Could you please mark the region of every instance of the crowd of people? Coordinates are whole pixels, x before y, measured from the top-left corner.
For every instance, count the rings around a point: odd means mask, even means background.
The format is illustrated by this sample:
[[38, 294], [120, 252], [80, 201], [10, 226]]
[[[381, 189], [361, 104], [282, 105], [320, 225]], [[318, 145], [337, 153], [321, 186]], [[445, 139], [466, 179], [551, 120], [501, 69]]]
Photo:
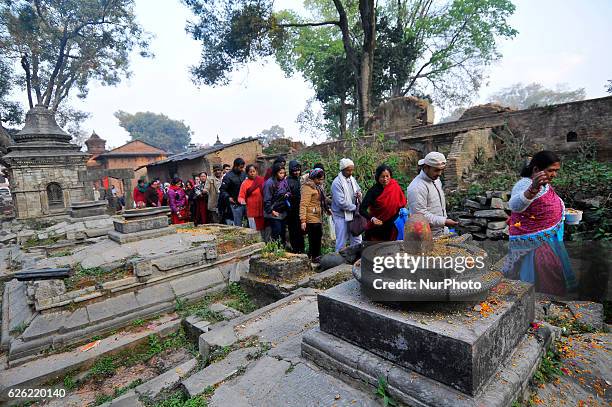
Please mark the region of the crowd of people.
[[[335, 248], [337, 252], [348, 246], [359, 245], [363, 240], [372, 242], [397, 240], [403, 233], [403, 222], [409, 213], [420, 213], [428, 220], [434, 237], [446, 234], [459, 223], [448, 217], [445, 196], [440, 178], [446, 166], [446, 158], [441, 152], [431, 152], [419, 161], [419, 172], [404, 191], [397, 181], [390, 166], [382, 164], [375, 170], [375, 183], [364, 194], [353, 173], [358, 169], [349, 157], [339, 161], [339, 171], [333, 180], [329, 194], [325, 189], [327, 169], [319, 163], [306, 170], [298, 161], [292, 160], [287, 164], [284, 158], [278, 157], [262, 177], [257, 167], [239, 158], [234, 159], [233, 165], [214, 166], [212, 175], [202, 172], [195, 179], [184, 182], [178, 178], [162, 185], [158, 178], [147, 184], [141, 179], [133, 192], [136, 207], [170, 206], [172, 224], [179, 224], [191, 221], [196, 225], [211, 223], [222, 223], [255, 229], [261, 233], [264, 241], [276, 240], [296, 254], [305, 252], [305, 235], [308, 242], [308, 254], [314, 263], [320, 260], [324, 223], [329, 221], [331, 238], [335, 237]], [[550, 185], [560, 166], [560, 159], [548, 150], [535, 154], [513, 190], [509, 204], [512, 214], [509, 220], [510, 247], [511, 255], [506, 266], [506, 273], [537, 284], [565, 288], [561, 283], [572, 284], [572, 276], [562, 244], [564, 204]], [[553, 275], [547, 272], [548, 279], [537, 282], [538, 270], [543, 267], [559, 270]], [[530, 242], [530, 250], [526, 250], [525, 241]]]
[[[340, 161], [338, 174], [334, 178], [329, 195], [325, 190], [325, 180], [328, 175], [323, 165], [318, 163], [307, 170], [296, 160], [290, 161], [288, 165], [283, 157], [277, 158], [262, 177], [254, 164], [246, 164], [242, 158], [236, 158], [232, 165], [214, 165], [212, 175], [202, 172], [192, 180], [182, 180], [175, 176], [170, 182], [162, 184], [158, 178], [146, 183], [144, 179], [140, 179], [133, 193], [136, 208], [170, 206], [172, 224], [192, 222], [196, 225], [211, 223], [222, 223], [255, 229], [260, 232], [265, 241], [276, 240], [296, 253], [304, 253], [308, 242], [308, 254], [315, 263], [320, 259], [324, 226], [328, 220], [332, 234], [336, 240], [335, 248], [338, 252], [344, 247], [361, 243], [362, 237], [369, 241], [383, 241], [394, 240], [399, 234], [395, 223], [403, 208], [412, 201], [415, 210], [424, 211], [438, 232], [444, 233], [438, 226], [451, 226], [457, 223], [446, 218], [444, 196], [438, 178], [445, 163], [444, 155], [431, 152], [420, 164], [425, 175], [420, 175], [408, 189], [409, 200], [393, 176], [392, 168], [384, 164], [378, 167], [375, 174], [376, 184], [364, 194], [354, 176], [355, 165], [351, 159], [345, 158]], [[439, 202], [432, 204], [427, 182], [437, 191]], [[411, 200], [410, 193], [415, 195]]]

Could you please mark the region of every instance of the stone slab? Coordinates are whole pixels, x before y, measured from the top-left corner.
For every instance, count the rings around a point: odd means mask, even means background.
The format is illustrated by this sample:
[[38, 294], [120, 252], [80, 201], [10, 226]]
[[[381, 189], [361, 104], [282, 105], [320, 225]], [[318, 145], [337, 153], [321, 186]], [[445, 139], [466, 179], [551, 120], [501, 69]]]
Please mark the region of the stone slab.
[[603, 304], [587, 301], [573, 301], [565, 303], [573, 314], [576, 319], [581, 323], [593, 328], [599, 331], [603, 329], [604, 317], [604, 313]]
[[181, 320], [175, 319], [165, 319], [157, 321], [158, 325], [142, 331], [134, 333], [112, 335], [101, 340], [98, 346], [86, 352], [81, 352], [80, 348], [67, 352], [51, 355], [43, 358], [39, 358], [15, 367], [0, 371], [0, 403], [7, 400], [7, 393], [12, 388], [25, 388], [39, 386], [51, 380], [60, 378], [67, 373], [92, 364], [97, 358], [118, 352], [128, 347], [135, 346], [148, 340], [149, 335], [154, 334], [165, 336], [179, 328]]
[[140, 308], [136, 298], [135, 294], [131, 292], [114, 297], [95, 303], [87, 305], [87, 311], [89, 318], [92, 323], [98, 322], [124, 315]]
[[142, 384], [138, 386], [134, 389], [137, 394], [144, 397], [153, 398], [157, 397], [162, 391], [173, 388], [186, 376], [187, 376], [197, 367], [198, 363], [197, 359], [193, 358]]
[[609, 360], [612, 352], [612, 334], [606, 333], [594, 333], [592, 334], [573, 335], [569, 337], [562, 337], [562, 346], [566, 348], [565, 357], [561, 358], [562, 368], [567, 370], [568, 374], [561, 375], [552, 382], [543, 384], [535, 389], [535, 395], [539, 401], [538, 405], [547, 406], [612, 406], [612, 365]]
[[30, 324], [22, 334], [21, 339], [25, 341], [33, 340], [59, 331], [63, 326], [65, 320], [71, 313], [67, 311], [62, 311], [58, 312], [54, 312], [45, 314], [37, 314]]
[[210, 331], [202, 334], [199, 338], [199, 349], [203, 359], [207, 359], [212, 349], [229, 345], [251, 336], [257, 336], [261, 342], [279, 343], [300, 334], [315, 325], [317, 320], [317, 307], [315, 291], [311, 289], [299, 289], [293, 294], [287, 297], [251, 313], [230, 321], [226, 321], [213, 325]]
[[250, 363], [249, 355], [255, 352], [257, 348], [241, 348], [230, 353], [223, 359], [213, 363], [202, 370], [195, 373], [181, 382], [182, 385], [191, 398], [201, 394], [210, 386], [215, 386], [237, 373], [240, 368], [245, 367]]
[[106, 214], [106, 205], [98, 207], [78, 208], [71, 208], [70, 213], [71, 218], [78, 219], [98, 216], [102, 216]]
[[475, 212], [474, 211], [474, 216], [478, 218], [498, 219], [503, 220], [507, 219], [509, 217], [508, 216], [504, 210], [500, 209], [490, 209], [488, 210], [479, 210]]
[[143, 288], [135, 292], [136, 300], [141, 307], [145, 308], [152, 305], [162, 302], [174, 302], [175, 298], [174, 293], [171, 288], [169, 284], [157, 284], [152, 286]]
[[491, 375], [485, 386], [475, 395], [468, 395], [453, 388], [411, 370], [395, 364], [360, 347], [328, 334], [318, 329], [313, 329], [304, 335], [302, 345], [302, 356], [336, 376], [366, 390], [375, 391], [379, 377], [387, 379], [389, 393], [395, 400], [410, 406], [421, 407], [509, 407], [525, 390], [534, 372], [537, 368], [542, 355], [551, 341], [552, 335], [550, 330], [543, 328], [538, 337], [531, 335], [523, 335], [514, 350]]
[[188, 338], [197, 342], [200, 335], [204, 333], [209, 331], [211, 326], [210, 322], [203, 319], [194, 315], [192, 315], [182, 320], [182, 325], [186, 334]]
[[212, 311], [220, 313], [225, 319], [229, 320], [240, 317], [240, 316], [244, 315], [243, 313], [237, 310], [227, 306], [221, 303], [214, 303], [208, 308]]
[[163, 228], [132, 233], [126, 234], [120, 233], [115, 230], [108, 232], [109, 239], [115, 242], [122, 244], [140, 241], [147, 239], [156, 238], [169, 235], [176, 233], [176, 229], [172, 226], [168, 226]]
[[114, 228], [117, 232], [126, 234], [129, 233], [134, 233], [143, 231], [148, 230], [164, 228], [169, 225], [169, 218], [165, 215], [160, 216], [141, 218], [137, 218], [134, 220], [114, 220], [113, 222]]
[[252, 256], [250, 259], [250, 268], [249, 273], [259, 276], [280, 281], [293, 279], [301, 274], [311, 271], [311, 262], [307, 255], [303, 254], [297, 255], [289, 255], [288, 257], [271, 261], [259, 255]]
[[211, 398], [208, 406], [215, 407], [238, 406], [243, 407], [279, 406], [288, 407], [321, 406], [348, 407], [378, 407], [383, 404], [374, 398], [372, 391], [365, 392], [354, 388], [340, 380], [303, 363], [293, 365], [287, 361], [265, 356], [249, 366], [244, 374], [219, 386]]
[[199, 292], [216, 286], [221, 284], [225, 284], [225, 280], [221, 272], [216, 268], [210, 268], [199, 273], [184, 277], [170, 282], [170, 285], [176, 297], [180, 297]]
[[101, 407], [143, 407], [146, 405], [139, 400], [139, 394], [135, 390], [131, 390], [119, 397], [107, 403], [101, 404]]
[[122, 215], [125, 219], [135, 219], [143, 217], [149, 217], [158, 216], [162, 214], [170, 214], [170, 207], [166, 206], [160, 207], [155, 207], [136, 209], [123, 210]]
[[388, 360], [471, 395], [476, 394], [499, 365], [512, 351], [527, 330], [534, 317], [534, 290], [532, 285], [515, 281], [504, 280], [503, 284], [508, 288], [508, 294], [495, 297], [499, 304], [493, 314], [483, 317], [478, 314], [475, 318], [466, 316], [473, 306], [468, 303], [440, 304], [429, 303], [413, 304], [400, 308], [374, 303], [365, 296], [356, 280], [350, 280], [322, 293], [318, 297], [319, 316], [321, 330], [352, 343]]

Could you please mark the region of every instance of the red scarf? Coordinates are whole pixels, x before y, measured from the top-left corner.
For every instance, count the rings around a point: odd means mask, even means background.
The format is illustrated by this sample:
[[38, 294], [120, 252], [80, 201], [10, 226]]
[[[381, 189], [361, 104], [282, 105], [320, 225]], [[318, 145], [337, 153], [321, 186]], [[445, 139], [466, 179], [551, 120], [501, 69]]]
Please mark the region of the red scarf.
[[263, 194], [264, 177], [260, 176], [256, 176], [253, 181], [252, 185], [246, 190], [245, 194], [247, 198], [257, 189], [260, 189], [260, 192]]
[[384, 187], [382, 193], [378, 196], [373, 205], [370, 206], [369, 211], [370, 215], [384, 222], [389, 220], [396, 216], [401, 208], [406, 206], [407, 201], [403, 191], [395, 179], [391, 179], [388, 185]]

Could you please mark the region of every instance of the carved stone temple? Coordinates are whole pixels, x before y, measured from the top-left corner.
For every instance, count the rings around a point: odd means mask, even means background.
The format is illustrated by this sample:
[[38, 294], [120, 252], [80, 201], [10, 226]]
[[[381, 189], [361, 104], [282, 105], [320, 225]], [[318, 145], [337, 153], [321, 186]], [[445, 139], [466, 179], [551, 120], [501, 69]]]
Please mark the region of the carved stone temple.
[[68, 215], [71, 203], [87, 200], [84, 182], [79, 180], [77, 171], [86, 169], [87, 154], [80, 151], [80, 147], [70, 143], [72, 137], [59, 127], [55, 120], [53, 111], [41, 106], [37, 106], [28, 111], [24, 128], [14, 136], [14, 143], [8, 147], [8, 153], [1, 158], [8, 170], [11, 190], [17, 218], [21, 219], [63, 217]]

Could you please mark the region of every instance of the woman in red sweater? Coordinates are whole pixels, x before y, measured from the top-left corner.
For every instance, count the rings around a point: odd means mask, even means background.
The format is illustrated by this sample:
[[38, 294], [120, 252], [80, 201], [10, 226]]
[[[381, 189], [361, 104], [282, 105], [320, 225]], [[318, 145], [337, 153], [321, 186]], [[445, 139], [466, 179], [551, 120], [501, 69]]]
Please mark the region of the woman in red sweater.
[[238, 197], [238, 202], [242, 205], [246, 205], [247, 216], [250, 228], [260, 231], [264, 230], [263, 203], [263, 191], [264, 177], [257, 175], [257, 169], [253, 164], [249, 164], [246, 168], [247, 177], [241, 185]]

